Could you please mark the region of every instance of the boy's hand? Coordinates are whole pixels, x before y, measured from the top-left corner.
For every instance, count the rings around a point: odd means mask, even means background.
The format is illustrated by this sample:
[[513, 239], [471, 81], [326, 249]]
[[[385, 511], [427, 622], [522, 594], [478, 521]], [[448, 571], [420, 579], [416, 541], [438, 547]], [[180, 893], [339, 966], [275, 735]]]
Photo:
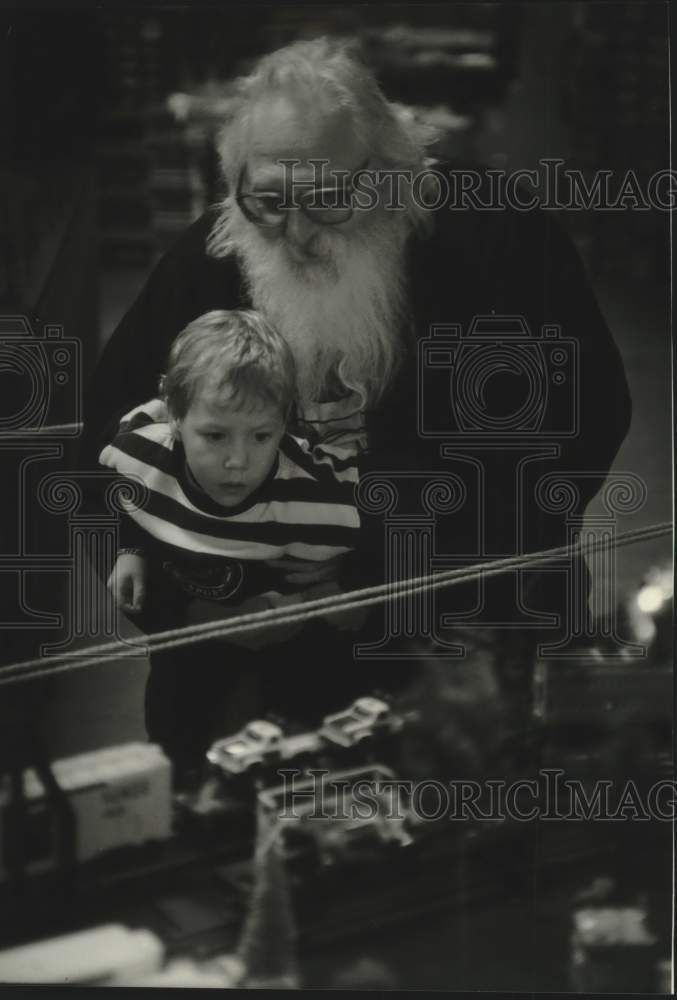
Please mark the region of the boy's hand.
[[107, 586], [118, 606], [124, 611], [131, 614], [139, 613], [143, 609], [145, 601], [147, 569], [144, 557], [140, 555], [128, 553], [119, 555], [108, 581]]

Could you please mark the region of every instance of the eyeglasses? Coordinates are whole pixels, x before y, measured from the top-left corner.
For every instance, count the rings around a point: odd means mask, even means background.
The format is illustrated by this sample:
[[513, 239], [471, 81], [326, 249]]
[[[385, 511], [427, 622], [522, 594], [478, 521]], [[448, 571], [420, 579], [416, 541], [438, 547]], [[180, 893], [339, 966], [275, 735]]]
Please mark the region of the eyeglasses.
[[[249, 221], [261, 227], [274, 228], [283, 225], [290, 210], [298, 208], [314, 223], [325, 226], [341, 224], [350, 220], [354, 212], [352, 179], [342, 186], [332, 187], [315, 187], [309, 186], [309, 190], [300, 192], [295, 191], [291, 203], [287, 200], [287, 194], [279, 191], [242, 191], [245, 168], [243, 168], [239, 177], [235, 200], [243, 214]], [[368, 160], [353, 173], [353, 178], [367, 167]]]

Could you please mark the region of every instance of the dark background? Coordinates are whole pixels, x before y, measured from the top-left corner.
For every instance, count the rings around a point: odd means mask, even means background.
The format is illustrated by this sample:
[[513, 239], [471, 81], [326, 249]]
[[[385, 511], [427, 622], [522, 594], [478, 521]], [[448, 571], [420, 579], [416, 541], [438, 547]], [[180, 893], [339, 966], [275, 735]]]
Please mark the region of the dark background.
[[[562, 156], [568, 167], [636, 172], [640, 180], [668, 166], [667, 7], [661, 3], [611, 3], [311, 6], [232, 6], [222, 10], [196, 6], [128, 9], [4, 11], [2, 66], [3, 201], [0, 234], [0, 303], [6, 312], [17, 308], [56, 323], [68, 318], [72, 334], [83, 337], [89, 368], [100, 345], [78, 312], [92, 306], [94, 275], [80, 271], [82, 288], [48, 292], [68, 225], [80, 222], [91, 238], [79, 242], [82, 262], [98, 263], [92, 247], [100, 247], [99, 288], [106, 292], [106, 269], [134, 264], [143, 272], [180, 229], [219, 193], [218, 175], [210, 142], [231, 78], [247, 70], [258, 55], [295, 39], [330, 33], [357, 40], [389, 96], [431, 116], [443, 131], [437, 152], [505, 169], [535, 166], [538, 158]], [[667, 216], [658, 212], [570, 213], [563, 220], [576, 234], [593, 275], [667, 279]], [[193, 99], [182, 122], [168, 108], [167, 97], [180, 92]], [[66, 316], [59, 298], [71, 300], [72, 313]], [[86, 322], [99, 327], [95, 311]]]

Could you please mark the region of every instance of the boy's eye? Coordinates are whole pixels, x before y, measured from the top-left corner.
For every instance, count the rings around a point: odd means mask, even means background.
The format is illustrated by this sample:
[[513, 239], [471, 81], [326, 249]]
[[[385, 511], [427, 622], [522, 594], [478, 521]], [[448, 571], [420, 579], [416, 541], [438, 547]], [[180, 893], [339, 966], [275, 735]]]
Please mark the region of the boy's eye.
[[223, 434], [216, 432], [205, 432], [203, 435], [208, 442], [215, 443], [221, 441], [223, 438]]
[[264, 443], [270, 440], [273, 435], [269, 432], [256, 432], [255, 438], [258, 443]]

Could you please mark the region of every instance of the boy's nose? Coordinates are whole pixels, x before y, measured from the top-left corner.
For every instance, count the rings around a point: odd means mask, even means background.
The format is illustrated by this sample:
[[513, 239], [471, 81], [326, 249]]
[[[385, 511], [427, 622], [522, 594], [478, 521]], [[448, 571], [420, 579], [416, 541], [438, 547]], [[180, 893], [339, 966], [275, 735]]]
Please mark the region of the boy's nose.
[[224, 467], [230, 469], [242, 469], [246, 468], [247, 462], [247, 452], [245, 446], [236, 444], [230, 447], [224, 459]]

